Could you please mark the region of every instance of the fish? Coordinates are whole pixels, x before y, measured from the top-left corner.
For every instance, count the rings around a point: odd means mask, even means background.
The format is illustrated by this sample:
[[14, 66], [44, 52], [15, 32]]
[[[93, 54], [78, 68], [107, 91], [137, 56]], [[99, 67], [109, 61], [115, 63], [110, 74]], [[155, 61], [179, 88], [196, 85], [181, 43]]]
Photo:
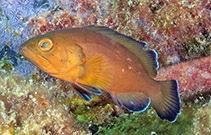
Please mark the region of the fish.
[[52, 76], [68, 82], [70, 82], [71, 87], [80, 97], [86, 101], [91, 101], [93, 95], [103, 95], [102, 91], [107, 91], [111, 96], [114, 102], [122, 108], [126, 108], [130, 112], [140, 113], [145, 111], [151, 105], [155, 110], [160, 119], [167, 120], [172, 123], [176, 121], [178, 116], [181, 112], [180, 105], [181, 101], [178, 90], [179, 86], [177, 80], [167, 80], [159, 81], [154, 79], [158, 74], [157, 69], [159, 68], [159, 64], [157, 60], [158, 56], [156, 51], [147, 49], [148, 44], [142, 41], [138, 41], [130, 37], [121, 34], [107, 27], [90, 25], [82, 27], [68, 28], [61, 29], [49, 32], [45, 34], [34, 37], [28, 40], [22, 44], [19, 50], [21, 54], [27, 58], [30, 62], [45, 72]]

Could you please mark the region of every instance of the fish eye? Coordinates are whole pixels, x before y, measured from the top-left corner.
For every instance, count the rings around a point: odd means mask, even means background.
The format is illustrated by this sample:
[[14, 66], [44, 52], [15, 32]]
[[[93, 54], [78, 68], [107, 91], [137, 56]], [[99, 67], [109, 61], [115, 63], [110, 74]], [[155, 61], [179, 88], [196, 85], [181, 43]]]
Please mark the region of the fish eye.
[[53, 44], [51, 40], [49, 39], [42, 39], [38, 44], [39, 49], [43, 51], [49, 51], [53, 46]]

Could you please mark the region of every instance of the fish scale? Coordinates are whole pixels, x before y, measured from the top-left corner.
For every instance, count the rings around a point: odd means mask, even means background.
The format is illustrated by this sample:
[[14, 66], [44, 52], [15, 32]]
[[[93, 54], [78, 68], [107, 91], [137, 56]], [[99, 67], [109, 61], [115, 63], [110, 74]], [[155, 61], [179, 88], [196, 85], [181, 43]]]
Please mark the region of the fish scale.
[[[147, 50], [146, 46], [147, 46], [146, 42], [137, 41], [129, 37], [123, 35], [109, 28], [101, 26], [84, 26], [86, 27], [69, 28], [53, 31], [30, 39], [23, 44], [20, 49], [20, 53], [26, 57], [30, 61], [38, 67], [50, 75], [69, 82], [73, 89], [86, 101], [91, 101], [93, 95], [102, 95], [102, 89], [110, 93], [115, 103], [127, 109], [131, 112], [139, 113], [145, 111], [149, 106], [151, 104], [161, 119], [165, 119], [171, 122], [175, 122], [179, 114], [181, 113], [180, 108], [180, 102], [181, 102], [178, 91], [178, 84], [176, 80], [157, 81], [153, 79], [157, 74], [157, 68], [159, 68], [159, 63], [156, 61], [158, 56], [155, 50]], [[47, 44], [44, 46], [40, 46], [40, 44]]]

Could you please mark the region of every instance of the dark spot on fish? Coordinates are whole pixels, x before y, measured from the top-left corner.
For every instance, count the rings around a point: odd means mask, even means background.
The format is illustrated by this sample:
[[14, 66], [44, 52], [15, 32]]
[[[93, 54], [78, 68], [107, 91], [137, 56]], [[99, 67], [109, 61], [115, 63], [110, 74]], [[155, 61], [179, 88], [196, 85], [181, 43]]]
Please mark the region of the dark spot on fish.
[[48, 61], [48, 59], [43, 56], [41, 56], [42, 58]]

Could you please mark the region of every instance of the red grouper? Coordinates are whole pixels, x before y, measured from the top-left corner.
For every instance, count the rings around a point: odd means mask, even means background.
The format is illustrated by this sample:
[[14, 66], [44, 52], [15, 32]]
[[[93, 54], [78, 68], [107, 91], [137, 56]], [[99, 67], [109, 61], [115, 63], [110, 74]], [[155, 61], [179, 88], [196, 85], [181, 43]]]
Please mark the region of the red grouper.
[[157, 74], [157, 69], [159, 65], [157, 61], [157, 54], [155, 50], [147, 50], [145, 42], [140, 42], [119, 33], [106, 27], [100, 26], [85, 26], [87, 27], [71, 28], [67, 28], [50, 32], [45, 34], [34, 37], [25, 42], [20, 48], [20, 53], [35, 65], [50, 75], [63, 80], [70, 82], [72, 87], [84, 100], [89, 101], [91, 100], [93, 95], [102, 95], [102, 89], [110, 93], [115, 103], [125, 108], [131, 112], [135, 112], [137, 113], [145, 111], [149, 107], [150, 103], [154, 108], [161, 119], [166, 119], [172, 122], [176, 121], [178, 114], [180, 114], [180, 102], [181, 102], [178, 91], [178, 84], [176, 80], [158, 81], [154, 80]]

